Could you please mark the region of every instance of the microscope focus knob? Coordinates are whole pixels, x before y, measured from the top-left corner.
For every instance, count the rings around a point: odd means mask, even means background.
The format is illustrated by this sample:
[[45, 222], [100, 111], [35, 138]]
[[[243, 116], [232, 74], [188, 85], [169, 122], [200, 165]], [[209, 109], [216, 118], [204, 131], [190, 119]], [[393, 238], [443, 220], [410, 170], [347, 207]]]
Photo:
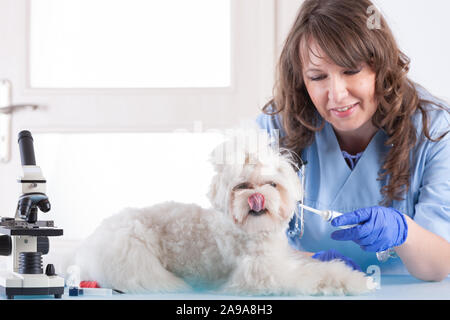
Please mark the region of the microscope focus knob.
[[45, 213], [49, 211], [50, 211], [51, 207], [50, 203], [48, 199], [44, 199], [40, 201], [39, 201], [37, 205], [40, 210]]
[[46, 236], [38, 236], [37, 239], [37, 250], [39, 253], [40, 251], [42, 255], [48, 254], [49, 250], [49, 238]]
[[8, 235], [3, 235], [1, 236], [0, 237], [0, 256], [8, 256], [11, 254], [12, 250], [12, 241], [10, 236]]
[[45, 273], [47, 276], [54, 276], [56, 274], [55, 269], [53, 264], [47, 264], [46, 268]]

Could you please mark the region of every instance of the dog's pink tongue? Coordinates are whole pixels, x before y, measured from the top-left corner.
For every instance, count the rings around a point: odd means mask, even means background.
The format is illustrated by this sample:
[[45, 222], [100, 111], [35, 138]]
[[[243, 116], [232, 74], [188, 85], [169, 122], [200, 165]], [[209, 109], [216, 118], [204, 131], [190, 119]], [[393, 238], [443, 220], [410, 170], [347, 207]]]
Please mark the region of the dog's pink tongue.
[[248, 203], [252, 211], [258, 212], [264, 209], [265, 201], [265, 199], [263, 195], [259, 193], [253, 193], [248, 199]]

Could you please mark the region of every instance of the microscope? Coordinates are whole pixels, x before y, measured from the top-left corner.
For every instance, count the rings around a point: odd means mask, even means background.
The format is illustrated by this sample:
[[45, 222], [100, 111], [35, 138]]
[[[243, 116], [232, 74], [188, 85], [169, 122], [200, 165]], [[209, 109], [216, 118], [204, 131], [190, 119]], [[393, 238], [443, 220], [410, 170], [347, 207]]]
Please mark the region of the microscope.
[[0, 244], [0, 256], [6, 256], [7, 270], [0, 270], [0, 293], [11, 299], [18, 295], [52, 295], [56, 298], [61, 298], [64, 291], [64, 278], [55, 274], [55, 267], [48, 263], [44, 273], [42, 256], [49, 252], [49, 237], [63, 235], [63, 230], [55, 227], [53, 221], [38, 221], [38, 209], [44, 213], [50, 211], [51, 207], [49, 200], [46, 194], [46, 181], [39, 166], [36, 165], [32, 134], [25, 130], [19, 133], [18, 138], [23, 174], [18, 180], [20, 187], [20, 193], [15, 218], [1, 217], [0, 226]]

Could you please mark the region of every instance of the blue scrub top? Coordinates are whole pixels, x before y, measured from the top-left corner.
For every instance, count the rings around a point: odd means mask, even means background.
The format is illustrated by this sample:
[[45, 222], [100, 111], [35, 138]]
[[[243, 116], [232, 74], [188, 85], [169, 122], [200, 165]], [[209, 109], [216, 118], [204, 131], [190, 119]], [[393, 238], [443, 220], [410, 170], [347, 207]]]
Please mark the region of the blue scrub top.
[[[322, 131], [316, 132], [314, 142], [302, 152], [302, 159], [308, 161], [305, 170], [305, 205], [321, 210], [332, 210], [344, 213], [361, 208], [379, 205], [383, 198], [380, 190], [386, 184], [387, 180], [377, 181], [384, 157], [392, 146], [384, 146], [388, 136], [381, 129], [376, 133], [352, 170], [345, 161], [332, 126], [327, 121]], [[418, 110], [413, 118], [419, 139], [411, 154], [411, 171], [410, 188], [402, 201], [393, 201], [392, 207], [407, 215], [424, 228], [450, 241], [450, 132], [440, 142], [432, 142], [422, 136], [422, 113]], [[300, 250], [316, 252], [333, 248], [357, 262], [364, 271], [371, 265], [378, 265], [383, 273], [398, 274], [408, 273], [400, 259], [394, 258], [382, 263], [377, 260], [375, 253], [363, 251], [354, 241], [338, 241], [331, 239], [331, 233], [336, 230], [319, 216], [304, 210], [304, 233], [301, 240], [298, 233], [288, 233], [290, 244]], [[450, 118], [449, 113], [430, 104], [427, 108], [429, 117], [429, 130], [431, 138], [437, 138], [450, 129]], [[261, 114], [257, 119], [258, 126], [273, 134], [277, 129], [280, 136], [284, 136], [280, 114], [272, 115]], [[448, 104], [432, 96], [423, 88], [417, 85], [420, 98], [434, 101], [449, 108]], [[291, 220], [290, 229], [295, 224]]]

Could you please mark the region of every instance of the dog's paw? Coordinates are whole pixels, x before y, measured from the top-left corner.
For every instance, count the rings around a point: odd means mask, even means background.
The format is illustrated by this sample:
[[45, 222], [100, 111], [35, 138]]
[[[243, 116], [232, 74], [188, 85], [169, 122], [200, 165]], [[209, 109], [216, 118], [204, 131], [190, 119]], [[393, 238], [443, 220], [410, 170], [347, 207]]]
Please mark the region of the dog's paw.
[[355, 272], [355, 274], [349, 277], [347, 281], [344, 284], [344, 294], [349, 295], [359, 295], [375, 291], [376, 285], [372, 277], [368, 276], [361, 272]]
[[328, 262], [329, 266], [316, 285], [314, 294], [323, 295], [359, 295], [368, 293], [374, 291], [376, 287], [376, 284], [373, 278], [360, 271], [352, 270], [342, 262], [338, 261], [331, 262]]

